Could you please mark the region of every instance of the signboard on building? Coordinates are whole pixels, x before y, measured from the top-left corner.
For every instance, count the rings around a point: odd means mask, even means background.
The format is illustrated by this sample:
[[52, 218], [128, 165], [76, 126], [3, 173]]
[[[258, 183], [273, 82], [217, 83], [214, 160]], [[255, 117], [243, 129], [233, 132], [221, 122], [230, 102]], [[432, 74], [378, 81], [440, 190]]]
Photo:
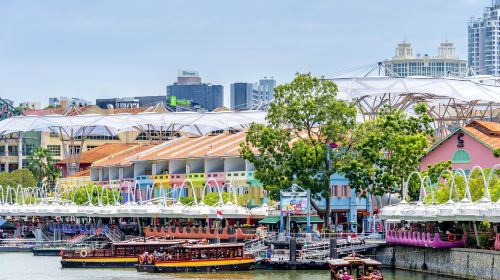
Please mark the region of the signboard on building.
[[288, 230], [290, 230], [290, 220], [292, 215], [306, 215], [307, 218], [306, 231], [310, 232], [311, 228], [310, 217], [310, 191], [302, 188], [296, 184], [293, 184], [288, 190], [284, 190], [280, 191], [280, 233], [283, 233], [285, 226], [284, 217], [288, 215]]
[[185, 106], [190, 106], [192, 103], [192, 101], [187, 99], [177, 99], [177, 97], [175, 96], [170, 96], [170, 106], [172, 106], [174, 107], [178, 105]]
[[282, 199], [282, 208], [281, 210], [283, 214], [288, 215], [296, 215], [307, 214], [308, 204], [307, 194], [304, 196], [283, 196]]

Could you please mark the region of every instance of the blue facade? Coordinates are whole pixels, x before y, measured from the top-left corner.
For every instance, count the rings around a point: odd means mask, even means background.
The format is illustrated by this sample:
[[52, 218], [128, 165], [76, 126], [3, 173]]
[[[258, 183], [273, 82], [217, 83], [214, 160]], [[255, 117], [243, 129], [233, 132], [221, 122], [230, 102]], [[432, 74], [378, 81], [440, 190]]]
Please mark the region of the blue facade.
[[169, 100], [170, 96], [176, 96], [177, 100], [182, 99], [190, 100], [191, 102], [200, 106], [200, 107], [210, 111], [223, 106], [223, 85], [214, 85], [202, 83], [203, 84], [181, 84], [175, 83], [172, 85], [167, 86], [167, 100]]
[[[358, 211], [370, 212], [370, 206], [369, 199], [358, 197], [354, 189], [349, 189], [349, 180], [343, 176], [338, 174], [335, 174], [330, 177], [331, 194], [330, 203], [331, 211], [337, 213], [343, 213], [347, 211], [347, 222], [350, 226], [350, 231], [356, 232], [359, 221], [362, 220], [364, 229], [366, 226], [366, 218], [358, 219]], [[326, 209], [326, 201], [324, 198], [316, 201], [317, 205], [322, 209]], [[335, 224], [334, 220], [331, 224]], [[347, 231], [347, 228], [342, 229]]]

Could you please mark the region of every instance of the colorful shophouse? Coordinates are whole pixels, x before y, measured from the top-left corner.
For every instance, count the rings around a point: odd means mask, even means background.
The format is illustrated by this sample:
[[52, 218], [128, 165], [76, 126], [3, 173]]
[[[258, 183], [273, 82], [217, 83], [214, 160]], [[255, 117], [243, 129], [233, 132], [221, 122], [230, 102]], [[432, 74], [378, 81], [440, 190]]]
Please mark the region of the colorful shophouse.
[[[208, 135], [196, 137], [184, 136], [167, 141], [157, 145], [140, 145], [129, 148], [95, 162], [91, 167], [91, 180], [99, 184], [121, 186], [124, 202], [132, 197], [126, 193], [133, 191], [132, 186], [141, 191], [135, 193], [137, 201], [141, 199], [147, 199], [151, 196], [161, 196], [161, 192], [175, 198], [179, 196], [191, 196], [195, 193], [198, 200], [202, 195], [203, 190], [206, 184], [205, 192], [214, 191], [219, 188], [226, 192], [229, 184], [235, 187], [238, 193], [248, 195], [250, 199], [249, 206], [257, 206], [262, 204], [266, 198], [262, 184], [254, 176], [254, 165], [240, 157], [240, 144], [245, 141], [245, 132]], [[368, 200], [360, 197], [350, 187], [347, 179], [337, 174], [331, 177], [332, 198], [331, 196], [332, 223], [336, 224], [338, 229], [353, 231], [366, 228], [367, 216], [370, 209]], [[318, 201], [320, 207], [325, 207], [325, 199]], [[149, 191], [154, 188], [153, 192]]]
[[427, 154], [420, 159], [420, 169], [424, 170], [430, 165], [443, 161], [451, 161], [453, 169], [461, 168], [468, 173], [473, 166], [480, 166], [483, 168], [491, 168], [496, 164], [500, 164], [500, 123], [481, 121], [473, 121], [465, 126], [458, 129], [430, 148]]

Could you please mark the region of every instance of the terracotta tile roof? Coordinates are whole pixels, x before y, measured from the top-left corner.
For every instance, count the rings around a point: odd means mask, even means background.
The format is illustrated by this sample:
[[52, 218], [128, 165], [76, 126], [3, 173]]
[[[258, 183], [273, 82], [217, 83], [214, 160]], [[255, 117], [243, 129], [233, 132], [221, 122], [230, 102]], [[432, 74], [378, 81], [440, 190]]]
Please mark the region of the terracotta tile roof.
[[106, 112], [95, 105], [88, 105], [86, 106], [78, 107], [76, 106], [67, 108], [61, 107], [52, 108], [46, 109], [28, 109], [24, 111], [23, 115], [35, 115], [39, 116], [52, 115], [61, 115], [72, 116], [86, 114], [103, 114]]
[[99, 107], [95, 105], [87, 105], [80, 107], [76, 106], [68, 108], [64, 113], [64, 115], [69, 116], [73, 116], [87, 114], [104, 114], [105, 112], [104, 110]]
[[481, 121], [473, 121], [463, 128], [463, 129], [470, 134], [482, 142], [494, 149], [500, 148], [500, 123]]
[[97, 161], [92, 164], [93, 167], [118, 166], [128, 166], [132, 165], [132, 161], [137, 159], [138, 156], [143, 152], [149, 149], [154, 149], [155, 145], [136, 145], [134, 146], [116, 153], [110, 155]]
[[219, 157], [232, 157], [239, 156], [240, 144], [245, 141], [246, 132], [238, 132], [240, 133], [228, 134], [209, 135], [198, 137], [190, 137], [184, 136], [164, 143], [151, 150], [146, 151], [135, 160], [139, 161], [160, 160], [173, 159], [196, 158]]
[[[116, 153], [129, 149], [129, 148], [137, 146], [138, 144], [113, 143], [112, 143], [106, 143], [96, 147], [90, 150], [85, 151], [81, 153], [80, 163], [91, 164], [99, 160]], [[63, 159], [57, 164], [65, 164], [69, 159]]]
[[61, 108], [52, 108], [48, 109], [28, 109], [23, 112], [24, 115], [26, 116], [30, 115], [35, 116], [56, 115], [61, 115]]
[[90, 169], [86, 169], [86, 170], [81, 171], [73, 174], [67, 177], [83, 177], [90, 176]]
[[122, 108], [106, 109], [106, 114], [121, 114], [125, 113], [134, 114], [145, 112], [149, 108], [145, 107], [141, 107], [137, 108]]

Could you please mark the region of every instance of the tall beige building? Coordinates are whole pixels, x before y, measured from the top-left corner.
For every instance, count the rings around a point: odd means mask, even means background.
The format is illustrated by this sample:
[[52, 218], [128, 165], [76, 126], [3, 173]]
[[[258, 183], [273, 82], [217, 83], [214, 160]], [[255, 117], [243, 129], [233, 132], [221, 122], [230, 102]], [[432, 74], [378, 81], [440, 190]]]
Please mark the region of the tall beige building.
[[447, 41], [442, 42], [438, 48], [437, 55], [433, 56], [426, 54], [414, 54], [411, 44], [405, 41], [399, 43], [395, 51], [395, 55], [389, 60], [385, 60], [384, 63], [387, 68], [386, 75], [393, 75], [395, 74], [402, 77], [411, 76], [441, 77], [446, 76], [464, 77], [467, 72], [467, 61], [462, 59], [456, 55], [454, 44]]

